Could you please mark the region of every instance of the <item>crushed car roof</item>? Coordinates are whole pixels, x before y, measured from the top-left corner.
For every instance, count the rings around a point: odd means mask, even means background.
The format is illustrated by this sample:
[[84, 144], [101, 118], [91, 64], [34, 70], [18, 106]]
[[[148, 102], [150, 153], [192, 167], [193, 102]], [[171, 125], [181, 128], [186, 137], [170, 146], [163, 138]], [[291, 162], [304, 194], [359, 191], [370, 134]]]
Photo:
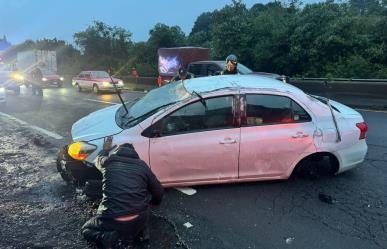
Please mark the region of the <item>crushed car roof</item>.
[[287, 83], [284, 83], [278, 80], [266, 77], [255, 75], [223, 75], [221, 76], [216, 76], [196, 78], [184, 81], [184, 85], [187, 91], [193, 93], [191, 92], [195, 91], [199, 93], [215, 91], [220, 89], [231, 88], [246, 88], [263, 89], [280, 91], [287, 92], [302, 92], [302, 90]]

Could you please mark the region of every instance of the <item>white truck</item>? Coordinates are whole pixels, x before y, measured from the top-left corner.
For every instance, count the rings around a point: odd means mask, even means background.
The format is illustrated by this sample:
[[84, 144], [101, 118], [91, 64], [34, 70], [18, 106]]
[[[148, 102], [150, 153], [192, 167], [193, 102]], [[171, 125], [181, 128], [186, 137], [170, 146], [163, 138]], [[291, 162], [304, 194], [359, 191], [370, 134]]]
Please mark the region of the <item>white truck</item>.
[[17, 52], [17, 59], [16, 66], [18, 70], [28, 77], [28, 76], [34, 69], [38, 68], [41, 72], [43, 77], [41, 81], [45, 85], [55, 85], [58, 87], [62, 87], [64, 78], [57, 74], [57, 60], [55, 51], [41, 50], [28, 50], [30, 51]]

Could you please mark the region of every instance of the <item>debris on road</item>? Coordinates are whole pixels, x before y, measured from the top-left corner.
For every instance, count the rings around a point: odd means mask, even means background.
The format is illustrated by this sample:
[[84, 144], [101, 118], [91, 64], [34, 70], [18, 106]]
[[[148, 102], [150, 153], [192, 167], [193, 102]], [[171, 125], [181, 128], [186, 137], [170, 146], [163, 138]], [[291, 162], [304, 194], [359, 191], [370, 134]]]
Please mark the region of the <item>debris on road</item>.
[[189, 229], [190, 228], [194, 226], [189, 222], [187, 222], [183, 224], [185, 227]]
[[286, 244], [290, 245], [291, 244], [292, 244], [295, 239], [294, 237], [289, 237], [285, 239]]
[[195, 194], [198, 192], [195, 189], [187, 187], [180, 187], [178, 188], [174, 188], [177, 190], [185, 194], [190, 196]]
[[318, 195], [320, 201], [328, 204], [332, 204], [336, 202], [337, 202], [332, 196], [321, 193], [319, 193], [319, 197]]

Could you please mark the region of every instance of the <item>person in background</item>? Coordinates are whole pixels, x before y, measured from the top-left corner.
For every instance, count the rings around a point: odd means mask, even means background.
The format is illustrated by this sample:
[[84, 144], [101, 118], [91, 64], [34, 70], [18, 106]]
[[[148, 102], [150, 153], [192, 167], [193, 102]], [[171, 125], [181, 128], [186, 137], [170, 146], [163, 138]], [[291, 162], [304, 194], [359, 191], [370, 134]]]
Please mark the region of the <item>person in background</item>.
[[139, 75], [135, 67], [132, 67], [131, 76], [131, 77], [135, 78], [135, 83], [138, 84], [138, 81]]
[[157, 79], [158, 88], [159, 87], [161, 87], [163, 82], [161, 75], [159, 75]]
[[42, 81], [43, 75], [39, 67], [36, 67], [31, 71], [30, 76], [30, 82], [32, 89], [32, 95], [44, 96], [43, 95], [43, 83]]
[[180, 67], [178, 70], [178, 74], [172, 78], [170, 82], [179, 81], [179, 80], [183, 81], [187, 79], [191, 79], [195, 77], [194, 76], [193, 74], [188, 72], [184, 67]]
[[226, 70], [222, 71], [221, 74], [222, 75], [233, 75], [238, 74], [237, 67], [238, 61], [237, 63], [237, 58], [234, 54], [230, 54], [232, 55], [227, 56], [226, 61]]
[[139, 75], [135, 67], [132, 67], [131, 74], [132, 77], [138, 78], [139, 76]]
[[102, 192], [103, 196], [96, 215], [84, 224], [82, 228], [82, 235], [88, 240], [96, 242], [101, 248], [114, 248], [119, 238], [141, 241], [149, 241], [149, 235], [148, 225], [150, 213], [150, 207], [160, 205], [163, 195], [163, 189], [160, 183], [147, 164], [140, 159], [132, 144], [123, 144], [114, 149], [111, 148], [112, 141], [106, 140], [104, 147], [95, 160], [96, 167], [101, 170], [103, 178], [102, 183]]

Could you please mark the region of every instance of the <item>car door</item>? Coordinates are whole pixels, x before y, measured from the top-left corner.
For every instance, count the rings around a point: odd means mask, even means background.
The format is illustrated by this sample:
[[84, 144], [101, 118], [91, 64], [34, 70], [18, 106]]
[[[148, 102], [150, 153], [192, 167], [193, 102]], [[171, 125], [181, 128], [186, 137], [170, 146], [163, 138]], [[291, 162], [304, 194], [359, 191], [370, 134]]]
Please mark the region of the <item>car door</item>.
[[241, 129], [241, 141], [239, 167], [239, 178], [255, 178], [259, 177], [268, 178], [287, 178], [291, 171], [291, 166], [305, 155], [316, 150], [314, 143], [313, 137], [315, 126], [309, 113], [298, 103], [287, 96], [262, 94], [246, 94], [243, 99], [245, 110], [242, 116]]
[[84, 74], [83, 83], [83, 87], [86, 88], [92, 88], [91, 74], [92, 73], [88, 72]]
[[164, 184], [170, 184], [183, 183], [190, 184], [204, 182], [209, 182], [234, 179], [238, 178], [238, 163], [239, 151], [240, 129], [236, 126], [235, 117], [235, 97], [231, 95], [211, 98], [201, 101], [197, 101], [189, 104], [167, 115], [150, 127], [157, 131], [156, 136], [150, 139], [150, 163], [152, 170]]

